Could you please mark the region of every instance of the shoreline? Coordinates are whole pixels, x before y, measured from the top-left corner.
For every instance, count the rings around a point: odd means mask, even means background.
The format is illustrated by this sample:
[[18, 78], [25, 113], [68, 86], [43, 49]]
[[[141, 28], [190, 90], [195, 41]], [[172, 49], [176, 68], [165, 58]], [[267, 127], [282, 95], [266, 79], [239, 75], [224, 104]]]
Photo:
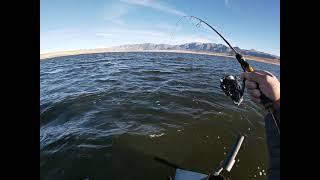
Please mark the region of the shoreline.
[[[95, 49], [91, 50], [81, 50], [61, 51], [48, 53], [40, 54], [40, 61], [45, 60], [50, 58], [61, 57], [76, 55], [94, 54], [101, 53], [123, 52], [158, 52], [177, 53], [194, 54], [209, 55], [214, 56], [227, 57], [234, 58], [234, 56], [230, 56], [225, 54], [208, 52], [189, 51], [179, 50], [118, 50], [98, 49]], [[255, 61], [260, 62], [277, 65], [280, 65], [280, 61], [272, 59], [263, 58], [250, 56], [244, 56], [245, 59], [249, 61]]]

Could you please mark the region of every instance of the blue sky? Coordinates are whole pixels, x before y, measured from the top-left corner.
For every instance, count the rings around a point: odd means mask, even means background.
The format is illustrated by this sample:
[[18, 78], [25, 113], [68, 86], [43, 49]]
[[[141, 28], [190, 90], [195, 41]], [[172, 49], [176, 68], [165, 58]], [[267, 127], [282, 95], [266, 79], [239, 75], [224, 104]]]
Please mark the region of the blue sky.
[[143, 43], [149, 42], [154, 43], [180, 44], [190, 42], [204, 42], [223, 43], [219, 37], [212, 31], [204, 26], [198, 28], [194, 26], [196, 22], [183, 19], [177, 25], [177, 21], [184, 15], [193, 15], [201, 18], [206, 21], [214, 27], [234, 46], [238, 46], [245, 49], [255, 49], [280, 56], [280, 0], [170, 0], [65, 0], [40, 0], [40, 53], [67, 50], [100, 48], [120, 45], [124, 44]]

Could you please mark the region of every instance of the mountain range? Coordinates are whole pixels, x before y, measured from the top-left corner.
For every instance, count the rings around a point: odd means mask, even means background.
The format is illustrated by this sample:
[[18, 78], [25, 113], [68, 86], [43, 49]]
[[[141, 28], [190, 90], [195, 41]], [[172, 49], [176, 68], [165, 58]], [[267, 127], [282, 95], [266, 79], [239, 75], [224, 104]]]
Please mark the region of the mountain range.
[[[135, 51], [139, 50], [143, 51], [160, 50], [175, 50], [192, 51], [201, 52], [214, 53], [218, 53], [232, 56], [235, 53], [229, 47], [222, 44], [210, 43], [203, 43], [194, 42], [190, 43], [182, 44], [178, 45], [160, 44], [147, 43], [139, 44], [134, 44], [124, 45], [112, 47], [107, 49], [123, 51]], [[280, 57], [272, 54], [266, 53], [252, 49], [248, 50], [244, 49], [240, 49], [239, 47], [234, 47], [234, 49], [244, 56], [249, 56], [263, 58], [278, 60], [280, 60]]]
[[[40, 60], [45, 59], [64, 56], [84, 54], [100, 53], [113, 52], [169, 52], [184, 53], [203, 54], [221, 56], [234, 56], [234, 52], [228, 46], [221, 44], [211, 43], [207, 43], [191, 42], [193, 43], [188, 43], [176, 45], [164, 44], [142, 43], [144, 44], [132, 44], [116, 46], [105, 48], [88, 49], [84, 49], [64, 51], [60, 51], [44, 53], [40, 53]], [[244, 55], [245, 59], [275, 64], [280, 64], [280, 57], [278, 56], [263, 52], [252, 49], [248, 50], [239, 48], [240, 47], [234, 47], [235, 50], [241, 54]]]

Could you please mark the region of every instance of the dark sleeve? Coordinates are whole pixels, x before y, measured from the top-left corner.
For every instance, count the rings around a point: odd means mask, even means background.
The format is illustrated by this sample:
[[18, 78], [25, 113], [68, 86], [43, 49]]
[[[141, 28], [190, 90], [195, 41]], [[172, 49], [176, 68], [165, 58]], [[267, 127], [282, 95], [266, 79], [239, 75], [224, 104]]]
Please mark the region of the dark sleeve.
[[[268, 156], [268, 161], [269, 165], [267, 175], [268, 173], [268, 180], [280, 180], [280, 134], [278, 134], [278, 132], [271, 114], [269, 113], [268, 113], [265, 118], [265, 125], [267, 142]], [[280, 124], [280, 108], [276, 110], [275, 109], [274, 115], [278, 120]]]

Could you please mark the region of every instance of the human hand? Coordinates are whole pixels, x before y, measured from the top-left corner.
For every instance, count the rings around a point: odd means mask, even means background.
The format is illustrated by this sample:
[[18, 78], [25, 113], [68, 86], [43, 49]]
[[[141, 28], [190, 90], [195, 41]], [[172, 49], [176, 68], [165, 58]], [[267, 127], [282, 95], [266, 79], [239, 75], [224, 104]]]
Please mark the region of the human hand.
[[[249, 93], [252, 100], [253, 101], [257, 103], [261, 103], [261, 98], [260, 100], [261, 92], [273, 102], [273, 107], [275, 108], [280, 107], [280, 83], [278, 79], [272, 74], [269, 72], [260, 70], [256, 70], [253, 72], [245, 72], [241, 74], [241, 78], [243, 79], [245, 78], [246, 80], [245, 85], [247, 89], [248, 94]], [[257, 84], [259, 84], [259, 90], [257, 85]]]

